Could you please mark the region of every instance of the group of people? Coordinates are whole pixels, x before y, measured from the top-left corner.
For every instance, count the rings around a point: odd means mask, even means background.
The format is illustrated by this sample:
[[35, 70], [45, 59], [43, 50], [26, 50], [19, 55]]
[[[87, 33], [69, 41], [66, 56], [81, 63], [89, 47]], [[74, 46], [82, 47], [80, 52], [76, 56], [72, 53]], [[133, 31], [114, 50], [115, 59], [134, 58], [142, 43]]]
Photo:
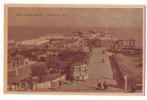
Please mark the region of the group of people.
[[108, 89], [108, 85], [107, 81], [103, 81], [103, 85], [101, 80], [98, 80], [97, 87], [99, 89]]
[[54, 82], [50, 83], [52, 84], [52, 87], [56, 87], [57, 86], [59, 90], [60, 90], [63, 84], [62, 80], [57, 81], [59, 82]]

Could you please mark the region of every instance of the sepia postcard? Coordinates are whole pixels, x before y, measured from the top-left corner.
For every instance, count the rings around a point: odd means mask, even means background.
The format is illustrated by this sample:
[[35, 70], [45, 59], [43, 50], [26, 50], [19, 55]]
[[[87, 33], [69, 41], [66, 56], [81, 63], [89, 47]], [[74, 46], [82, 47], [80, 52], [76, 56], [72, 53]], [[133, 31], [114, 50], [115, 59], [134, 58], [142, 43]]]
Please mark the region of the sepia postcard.
[[4, 29], [4, 39], [5, 43], [4, 52], [5, 50], [4, 59], [4, 93], [29, 94], [44, 94], [79, 95], [144, 95], [144, 86], [145, 88], [144, 79], [145, 75], [144, 66], [145, 33], [144, 29], [145, 15], [145, 5], [64, 5], [30, 4], [5, 4]]

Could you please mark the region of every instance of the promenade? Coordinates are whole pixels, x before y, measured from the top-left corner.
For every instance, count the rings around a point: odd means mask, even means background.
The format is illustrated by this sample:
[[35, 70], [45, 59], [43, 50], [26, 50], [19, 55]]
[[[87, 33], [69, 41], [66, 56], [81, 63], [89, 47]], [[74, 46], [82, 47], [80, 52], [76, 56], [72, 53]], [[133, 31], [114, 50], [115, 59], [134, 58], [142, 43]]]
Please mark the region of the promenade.
[[[114, 92], [112, 93], [117, 92], [124, 92], [124, 90], [119, 88], [118, 86], [117, 88], [117, 83], [114, 77], [113, 78], [113, 73], [109, 58], [108, 56], [109, 56], [112, 54], [107, 52], [103, 53], [104, 48], [96, 48], [92, 50], [92, 53], [89, 61], [88, 70], [89, 70], [88, 75], [88, 79], [84, 81], [75, 81], [72, 83], [69, 81], [63, 81], [63, 85], [62, 85], [61, 89], [58, 89], [58, 85], [54, 85], [56, 86], [49, 89], [45, 89], [41, 90], [38, 91], [55, 92], [57, 91], [62, 92], [101, 92], [99, 93], [104, 92], [109, 93]], [[102, 89], [97, 89], [97, 81], [99, 78], [102, 82], [102, 84], [104, 80], [107, 81], [107, 82], [109, 85], [108, 89], [104, 90], [102, 85]], [[105, 60], [103, 63], [102, 59], [106, 59]]]

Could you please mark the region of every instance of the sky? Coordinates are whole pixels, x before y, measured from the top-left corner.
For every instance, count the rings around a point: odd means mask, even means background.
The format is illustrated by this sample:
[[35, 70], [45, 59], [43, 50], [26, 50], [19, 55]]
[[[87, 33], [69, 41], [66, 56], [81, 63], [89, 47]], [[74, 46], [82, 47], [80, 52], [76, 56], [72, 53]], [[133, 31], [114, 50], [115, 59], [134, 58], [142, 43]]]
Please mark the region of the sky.
[[38, 27], [42, 26], [49, 27], [142, 27], [143, 25], [143, 9], [141, 8], [30, 8], [18, 7], [8, 8], [8, 25], [11, 26], [31, 26]]

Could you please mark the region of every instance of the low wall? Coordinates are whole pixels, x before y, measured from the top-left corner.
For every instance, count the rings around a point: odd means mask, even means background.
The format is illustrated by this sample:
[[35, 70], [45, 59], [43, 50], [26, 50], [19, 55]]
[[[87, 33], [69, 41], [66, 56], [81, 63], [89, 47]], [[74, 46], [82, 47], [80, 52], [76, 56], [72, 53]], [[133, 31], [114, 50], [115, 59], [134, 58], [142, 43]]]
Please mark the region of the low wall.
[[[109, 57], [111, 62], [113, 62], [111, 64], [113, 65], [110, 65], [114, 67], [111, 69], [116, 70], [112, 72], [115, 73], [116, 80], [119, 86], [120, 87], [121, 87], [125, 90], [131, 92], [129, 91], [134, 92], [136, 91], [134, 90], [140, 89], [138, 87], [142, 87], [142, 86], [140, 83], [139, 86], [137, 86], [137, 82], [131, 77], [127, 74], [129, 73], [125, 73], [121, 71], [123, 70], [120, 70], [120, 67], [124, 67], [119, 63], [117, 63], [119, 59], [114, 57], [116, 56], [115, 55], [111, 55], [113, 56]], [[126, 68], [122, 69], [127, 71], [127, 69]]]
[[47, 89], [52, 87], [52, 82], [59, 82], [61, 80], [65, 80], [66, 79], [66, 75], [62, 75], [62, 76], [57, 78], [53, 80], [40, 83], [34, 84], [33, 87], [34, 90], [41, 89]]
[[47, 81], [49, 82], [38, 83], [34, 85], [33, 84], [33, 88], [34, 90], [41, 89], [51, 88], [51, 81]]

